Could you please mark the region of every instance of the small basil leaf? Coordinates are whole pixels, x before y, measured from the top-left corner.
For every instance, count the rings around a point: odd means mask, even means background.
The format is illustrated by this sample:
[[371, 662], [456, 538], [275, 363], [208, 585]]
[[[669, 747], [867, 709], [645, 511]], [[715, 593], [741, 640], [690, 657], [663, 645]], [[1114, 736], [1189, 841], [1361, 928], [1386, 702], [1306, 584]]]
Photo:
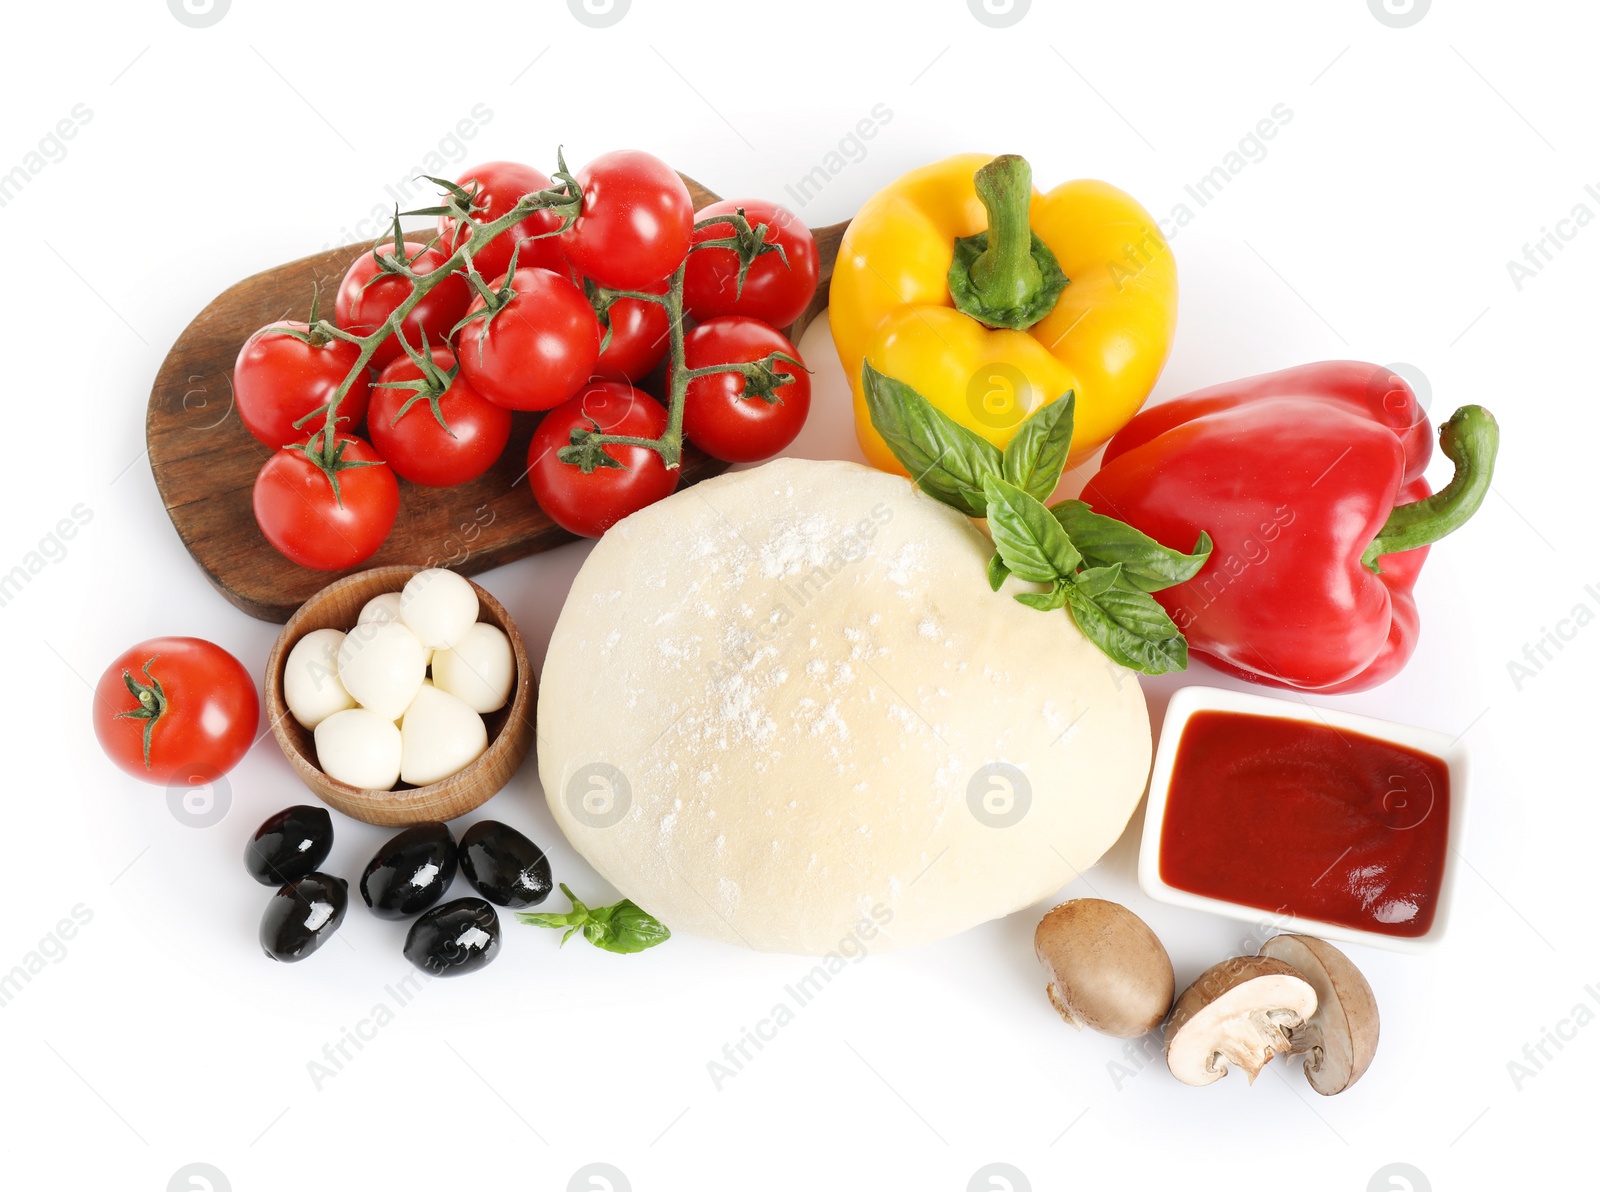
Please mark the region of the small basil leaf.
[[1118, 563], [1107, 567], [1090, 568], [1078, 572], [1074, 578], [1074, 584], [1081, 595], [1094, 598], [1099, 596], [1118, 584], [1122, 571], [1122, 564]]
[[984, 507], [976, 497], [983, 491], [985, 477], [1001, 475], [1002, 460], [999, 450], [937, 409], [911, 387], [876, 370], [869, 362], [862, 362], [862, 380], [871, 422], [914, 482], [928, 494], [972, 517], [984, 517]]
[[1081, 631], [1110, 658], [1143, 674], [1158, 675], [1185, 669], [1188, 661], [1187, 642], [1166, 613], [1149, 594], [1113, 586], [1096, 597], [1085, 596], [1075, 584], [1066, 588], [1069, 611]]
[[588, 935], [591, 942], [606, 951], [621, 954], [635, 953], [657, 945], [670, 938], [669, 929], [630, 900], [625, 900], [608, 909], [611, 913], [602, 925], [604, 933], [598, 938]]
[[1018, 602], [1036, 610], [1047, 612], [1062, 608], [1067, 602], [1066, 585], [1058, 581], [1048, 593], [1020, 593], [1013, 596]]
[[1066, 464], [1073, 433], [1075, 393], [1070, 389], [1064, 395], [1034, 411], [1019, 427], [1004, 451], [1002, 460], [1005, 478], [1039, 500], [1047, 499], [1059, 483]]
[[1010, 570], [1006, 566], [998, 552], [991, 556], [988, 566], [988, 581], [992, 591], [998, 591], [1010, 574]]
[[1033, 582], [1051, 583], [1072, 575], [1081, 561], [1081, 556], [1066, 533], [1043, 503], [1005, 480], [991, 477], [985, 481], [984, 494], [988, 510], [989, 528], [996, 547], [1006, 567], [1019, 578]]
[[1193, 553], [1188, 554], [1165, 547], [1135, 528], [1113, 518], [1096, 513], [1081, 500], [1067, 500], [1051, 506], [1051, 512], [1092, 567], [1122, 563], [1121, 587], [1151, 593], [1192, 579], [1208, 562], [1213, 542], [1206, 533], [1201, 534]]

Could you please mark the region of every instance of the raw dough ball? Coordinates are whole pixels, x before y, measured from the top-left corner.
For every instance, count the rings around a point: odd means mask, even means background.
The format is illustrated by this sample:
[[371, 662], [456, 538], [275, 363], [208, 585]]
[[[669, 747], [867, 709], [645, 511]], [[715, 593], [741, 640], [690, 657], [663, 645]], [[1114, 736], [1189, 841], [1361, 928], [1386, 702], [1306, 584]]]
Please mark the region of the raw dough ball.
[[987, 585], [988, 540], [964, 517], [916, 491], [908, 480], [849, 463], [786, 459], [701, 483], [622, 520], [597, 543], [578, 575], [554, 631], [541, 679], [539, 770], [553, 815], [575, 847], [611, 884], [674, 929], [764, 950], [814, 954], [884, 951], [946, 936], [1034, 903], [1074, 880], [1117, 840], [1143, 793], [1151, 757], [1150, 730], [1138, 679], [1087, 642], [1065, 613], [1040, 614]]
[[328, 628], [312, 631], [300, 639], [291, 650], [285, 664], [282, 688], [287, 707], [296, 720], [306, 729], [314, 729], [322, 720], [339, 711], [354, 707], [356, 702], [345, 689], [338, 675], [338, 652], [346, 635], [340, 630]]
[[504, 706], [510, 695], [516, 679], [514, 653], [508, 636], [495, 625], [479, 622], [471, 627], [465, 637], [453, 647], [435, 652], [432, 661], [434, 684], [463, 700], [478, 713], [492, 712]]

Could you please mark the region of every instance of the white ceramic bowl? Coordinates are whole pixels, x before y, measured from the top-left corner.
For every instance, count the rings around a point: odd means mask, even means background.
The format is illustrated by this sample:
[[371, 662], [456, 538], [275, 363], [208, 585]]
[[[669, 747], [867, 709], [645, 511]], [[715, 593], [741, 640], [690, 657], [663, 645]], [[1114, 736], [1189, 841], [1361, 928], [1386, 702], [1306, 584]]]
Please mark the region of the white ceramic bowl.
[[[1396, 952], [1421, 953], [1434, 947], [1447, 931], [1464, 831], [1469, 767], [1465, 747], [1440, 732], [1311, 705], [1294, 699], [1201, 686], [1179, 688], [1169, 703], [1154, 760], [1137, 872], [1141, 889], [1155, 901], [1254, 922], [1268, 919], [1282, 930], [1336, 941], [1355, 942]], [[1179, 740], [1190, 717], [1201, 710], [1265, 716], [1329, 726], [1406, 747], [1439, 758], [1447, 767], [1449, 778], [1447, 845], [1435, 915], [1428, 932], [1418, 937], [1400, 937], [1277, 913], [1272, 910], [1191, 893], [1166, 884], [1159, 874], [1159, 847]]]

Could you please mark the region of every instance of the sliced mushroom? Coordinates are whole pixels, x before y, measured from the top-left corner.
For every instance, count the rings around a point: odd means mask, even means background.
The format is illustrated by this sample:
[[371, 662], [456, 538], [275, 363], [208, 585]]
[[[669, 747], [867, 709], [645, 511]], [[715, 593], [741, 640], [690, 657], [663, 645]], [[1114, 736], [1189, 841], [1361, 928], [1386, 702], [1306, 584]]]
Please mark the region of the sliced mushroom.
[[1159, 1027], [1172, 1005], [1175, 981], [1171, 960], [1157, 937], [1137, 915], [1117, 903], [1086, 897], [1061, 904], [1044, 915], [1035, 932], [1035, 950], [1050, 979], [1045, 992], [1063, 1019], [1077, 1029], [1088, 1028], [1120, 1038], [1137, 1038]]
[[1325, 941], [1301, 935], [1283, 934], [1269, 940], [1260, 948], [1261, 955], [1287, 963], [1300, 973], [1316, 992], [1318, 1009], [1304, 1024], [1290, 1031], [1291, 1054], [1306, 1054], [1304, 1072], [1313, 1089], [1323, 1095], [1334, 1095], [1353, 1085], [1365, 1073], [1375, 1054], [1379, 1035], [1379, 1014], [1371, 986], [1346, 955]]
[[1312, 985], [1289, 964], [1269, 956], [1230, 958], [1205, 971], [1179, 998], [1165, 1031], [1168, 1066], [1176, 1078], [1189, 1085], [1207, 1085], [1225, 1076], [1234, 1065], [1246, 1071], [1251, 1083], [1268, 1060], [1291, 1050], [1290, 1032], [1304, 1024], [1316, 1011], [1318, 997]]

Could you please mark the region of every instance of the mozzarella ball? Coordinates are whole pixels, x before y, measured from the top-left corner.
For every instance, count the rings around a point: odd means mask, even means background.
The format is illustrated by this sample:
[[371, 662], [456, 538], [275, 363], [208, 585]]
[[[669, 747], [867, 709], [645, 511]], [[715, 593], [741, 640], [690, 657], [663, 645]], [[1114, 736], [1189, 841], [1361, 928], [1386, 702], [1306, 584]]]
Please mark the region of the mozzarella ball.
[[348, 693], [362, 706], [392, 721], [400, 718], [415, 696], [426, 674], [429, 652], [404, 624], [371, 622], [365, 625], [358, 625], [346, 635], [338, 653], [339, 675]]
[[359, 613], [357, 623], [362, 624], [375, 621], [381, 623], [400, 620], [401, 594], [397, 592], [380, 593], [367, 602]]
[[487, 749], [487, 732], [482, 718], [462, 700], [433, 686], [424, 686], [418, 692], [401, 723], [400, 777], [411, 785], [422, 786], [450, 777], [478, 758]]
[[506, 634], [496, 626], [478, 621], [455, 646], [434, 652], [433, 661], [433, 681], [438, 688], [461, 699], [479, 713], [488, 713], [503, 707], [509, 698], [515, 682], [515, 664], [512, 646]]
[[401, 616], [404, 623], [425, 646], [435, 649], [451, 647], [465, 636], [477, 619], [479, 610], [477, 595], [470, 582], [451, 571], [436, 568], [420, 571], [407, 582], [401, 595]]
[[330, 628], [312, 631], [300, 639], [291, 650], [285, 664], [282, 687], [285, 700], [291, 714], [305, 728], [314, 729], [328, 716], [356, 705], [341, 681], [338, 672], [338, 652], [346, 635], [339, 630]]
[[318, 765], [330, 777], [358, 788], [390, 790], [400, 777], [402, 758], [402, 734], [395, 724], [378, 713], [362, 708], [352, 708], [332, 714], [318, 725], [314, 733]]
[[[357, 625], [399, 623], [402, 597], [400, 592], [382, 593], [368, 601], [358, 616]], [[425, 648], [431, 666], [432, 648]]]

